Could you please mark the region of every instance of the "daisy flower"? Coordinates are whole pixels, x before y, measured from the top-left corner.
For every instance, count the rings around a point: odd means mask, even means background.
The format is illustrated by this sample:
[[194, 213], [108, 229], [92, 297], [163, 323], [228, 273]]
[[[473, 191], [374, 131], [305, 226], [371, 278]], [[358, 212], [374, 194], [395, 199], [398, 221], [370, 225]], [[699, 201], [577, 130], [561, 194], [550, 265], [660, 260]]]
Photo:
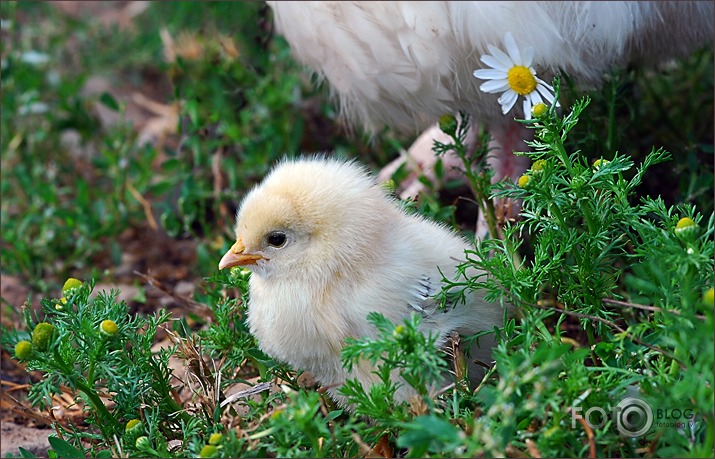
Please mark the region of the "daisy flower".
[[544, 99], [550, 104], [554, 103], [553, 87], [536, 77], [536, 71], [531, 67], [535, 49], [529, 47], [520, 52], [511, 33], [507, 32], [504, 37], [504, 44], [507, 54], [494, 46], [487, 45], [491, 54], [482, 55], [480, 60], [492, 68], [474, 70], [473, 75], [480, 79], [489, 80], [480, 85], [480, 90], [487, 93], [502, 93], [498, 100], [502, 108], [503, 114], [507, 114], [514, 106], [520, 96], [524, 96], [523, 107], [525, 119], [532, 119], [532, 106], [542, 103]]

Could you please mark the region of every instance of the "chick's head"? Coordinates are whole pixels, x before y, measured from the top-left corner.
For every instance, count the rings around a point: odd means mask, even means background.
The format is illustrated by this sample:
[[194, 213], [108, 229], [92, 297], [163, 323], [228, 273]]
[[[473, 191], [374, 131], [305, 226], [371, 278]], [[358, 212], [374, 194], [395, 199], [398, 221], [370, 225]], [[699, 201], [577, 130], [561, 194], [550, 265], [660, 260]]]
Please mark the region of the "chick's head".
[[237, 213], [235, 230], [237, 241], [218, 263], [220, 269], [236, 266], [244, 266], [260, 276], [294, 276], [307, 277], [322, 276], [337, 269], [344, 271], [357, 264], [371, 261], [382, 238], [380, 224], [385, 217], [396, 210], [388, 198], [367, 171], [356, 163], [317, 157], [298, 160], [285, 160], [277, 165], [261, 183], [246, 195]]

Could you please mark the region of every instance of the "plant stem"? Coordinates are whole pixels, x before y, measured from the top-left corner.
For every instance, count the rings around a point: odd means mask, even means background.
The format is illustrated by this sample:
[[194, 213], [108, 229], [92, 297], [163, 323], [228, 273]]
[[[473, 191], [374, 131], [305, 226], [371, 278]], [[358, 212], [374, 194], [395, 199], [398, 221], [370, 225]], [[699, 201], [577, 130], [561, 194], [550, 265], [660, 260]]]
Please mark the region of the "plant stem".
[[111, 436], [106, 429], [109, 425], [116, 425], [113, 417], [93, 388], [77, 378], [71, 366], [66, 363], [56, 347], [53, 353], [56, 362], [69, 381], [78, 389], [86, 395], [100, 416], [98, 426], [107, 440], [111, 441]]
[[[589, 234], [594, 235], [596, 234], [597, 228], [596, 222], [594, 220], [590, 209], [587, 202], [579, 206], [583, 214], [589, 230]], [[579, 201], [580, 203], [580, 198]]]
[[569, 177], [573, 178], [574, 174], [573, 173], [573, 169], [567, 153], [566, 152], [562, 140], [558, 139], [554, 144], [557, 156], [561, 161], [567, 170]]
[[556, 205], [552, 202], [549, 207], [549, 209], [553, 215], [557, 218], [559, 222], [561, 227], [564, 228], [566, 227], [566, 222], [561, 213], [557, 205]]

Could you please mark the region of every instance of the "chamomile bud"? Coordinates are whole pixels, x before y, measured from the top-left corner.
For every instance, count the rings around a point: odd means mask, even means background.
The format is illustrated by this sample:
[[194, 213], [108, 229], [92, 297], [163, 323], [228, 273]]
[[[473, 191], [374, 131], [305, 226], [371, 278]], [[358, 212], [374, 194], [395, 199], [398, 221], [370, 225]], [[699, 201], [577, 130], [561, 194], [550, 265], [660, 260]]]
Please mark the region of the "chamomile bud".
[[597, 170], [602, 166], [606, 165], [607, 164], [611, 162], [607, 160], [600, 158], [602, 159], [597, 159], [593, 162], [593, 166], [595, 170]]
[[546, 104], [542, 103], [538, 103], [532, 107], [532, 113], [533, 117], [537, 119], [541, 119], [545, 118], [548, 113], [548, 107]]
[[404, 335], [405, 329], [404, 325], [397, 325], [393, 331], [393, 336], [394, 338], [398, 338]]
[[209, 458], [216, 457], [217, 453], [218, 453], [218, 449], [216, 446], [212, 445], [205, 445], [201, 450], [199, 454], [200, 459], [201, 458]]
[[143, 426], [142, 422], [138, 419], [132, 419], [127, 422], [127, 423], [125, 427], [125, 433], [129, 434], [138, 433], [142, 431], [143, 430]]
[[517, 183], [520, 188], [526, 188], [529, 184], [531, 180], [531, 178], [527, 175], [525, 174], [520, 176]]
[[67, 302], [67, 298], [65, 297], [61, 297], [55, 305], [55, 309], [58, 311], [60, 311], [64, 310], [64, 306], [65, 306]]
[[446, 114], [441, 116], [439, 120], [439, 128], [444, 132], [449, 135], [454, 135], [456, 131], [457, 127], [457, 121], [454, 115]]
[[141, 436], [136, 439], [135, 443], [135, 447], [140, 450], [144, 450], [152, 448], [151, 442], [148, 438], [147, 436]]
[[215, 433], [211, 434], [208, 441], [209, 445], [217, 445], [222, 441], [223, 437], [224, 436], [220, 433]]
[[82, 282], [75, 278], [68, 278], [64, 284], [62, 290], [62, 292], [64, 296], [68, 296], [72, 294], [77, 288], [81, 287], [82, 283]]
[[136, 446], [136, 441], [144, 432], [144, 427], [142, 422], [138, 419], [132, 419], [127, 422], [125, 429], [125, 442], [129, 444], [134, 443]]
[[118, 326], [114, 321], [110, 320], [103, 320], [100, 325], [100, 331], [103, 335], [111, 337], [118, 333]]
[[35, 328], [32, 333], [32, 343], [41, 351], [46, 351], [48, 348], [53, 336], [55, 329], [54, 325], [44, 322], [37, 324]]
[[532, 174], [535, 176], [541, 175], [547, 164], [547, 160], [543, 159], [541, 159], [534, 162], [531, 168]]
[[684, 217], [679, 220], [676, 225], [675, 231], [675, 235], [684, 242], [692, 242], [697, 236], [699, 232], [699, 227], [692, 219], [688, 217]]
[[28, 360], [32, 353], [32, 343], [26, 340], [23, 340], [18, 342], [15, 346], [15, 356], [20, 360]]

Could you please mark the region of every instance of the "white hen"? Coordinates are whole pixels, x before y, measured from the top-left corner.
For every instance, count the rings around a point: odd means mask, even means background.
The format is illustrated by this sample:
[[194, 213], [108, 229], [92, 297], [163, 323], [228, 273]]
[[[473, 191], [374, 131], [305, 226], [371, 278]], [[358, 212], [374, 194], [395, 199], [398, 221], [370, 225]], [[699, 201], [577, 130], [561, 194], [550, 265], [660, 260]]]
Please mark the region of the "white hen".
[[[220, 269], [240, 265], [251, 269], [248, 322], [261, 347], [266, 353], [299, 369], [308, 370], [339, 400], [335, 390], [349, 377], [356, 378], [367, 387], [377, 380], [370, 365], [362, 364], [349, 373], [341, 365], [340, 353], [347, 337], [375, 336], [375, 331], [366, 318], [369, 312], [378, 311], [397, 324], [414, 312], [422, 313], [422, 329], [438, 335], [442, 344], [452, 331], [464, 334], [472, 334], [502, 323], [503, 308], [486, 302], [477, 292], [470, 292], [465, 302], [445, 311], [437, 310], [437, 302], [431, 297], [441, 289], [442, 274], [455, 277], [457, 264], [464, 261], [468, 242], [445, 227], [416, 215], [405, 213], [358, 163], [328, 159], [314, 158], [281, 162], [243, 201], [238, 212], [235, 230], [237, 241], [219, 262]], [[404, 384], [397, 394], [398, 400], [408, 399], [413, 392]], [[489, 349], [482, 349], [481, 356], [489, 356]]]
[[484, 82], [473, 77], [473, 70], [486, 67], [479, 58], [488, 52], [488, 45], [501, 46], [504, 35], [511, 32], [519, 48], [534, 47], [533, 63], [547, 82], [560, 68], [580, 83], [598, 83], [609, 68], [633, 62], [658, 62], [686, 53], [713, 41], [715, 7], [712, 1], [602, 2], [594, 1], [568, 2], [477, 1], [377, 2], [290, 2], [268, 1], [274, 11], [277, 30], [288, 40], [295, 58], [329, 81], [331, 89], [339, 98], [342, 111], [352, 120], [374, 130], [386, 124], [398, 127], [424, 129], [441, 115], [461, 110], [490, 123], [507, 121], [500, 111], [496, 95], [482, 93], [478, 87]]
[[[533, 47], [533, 65], [547, 83], [561, 69], [580, 85], [598, 85], [607, 70], [630, 63], [643, 64], [661, 62], [713, 43], [715, 4], [711, 1], [607, 1], [532, 2], [516, 1], [443, 1], [356, 2], [352, 1], [296, 2], [268, 1], [274, 12], [276, 28], [288, 41], [296, 59], [327, 80], [344, 117], [373, 131], [385, 125], [404, 129], [423, 130], [444, 114], [462, 111], [471, 114], [473, 122], [486, 125], [495, 140], [490, 146], [496, 153], [490, 163], [495, 172], [495, 181], [504, 177], [517, 178], [528, 166], [528, 159], [511, 155], [512, 150], [523, 151], [529, 132], [511, 120], [523, 116], [520, 103], [505, 117], [501, 112], [497, 94], [485, 94], [479, 88], [484, 81], [473, 77], [473, 70], [487, 68], [480, 58], [489, 52], [488, 44], [501, 48], [504, 35], [510, 31], [518, 48]], [[414, 145], [410, 152], [415, 171], [430, 169], [436, 158], [429, 150], [433, 139], [442, 135], [436, 125], [423, 135], [420, 145]], [[459, 167], [459, 161], [447, 156], [448, 165]], [[420, 185], [407, 188], [412, 196]], [[398, 159], [390, 169], [395, 169], [403, 159]]]

